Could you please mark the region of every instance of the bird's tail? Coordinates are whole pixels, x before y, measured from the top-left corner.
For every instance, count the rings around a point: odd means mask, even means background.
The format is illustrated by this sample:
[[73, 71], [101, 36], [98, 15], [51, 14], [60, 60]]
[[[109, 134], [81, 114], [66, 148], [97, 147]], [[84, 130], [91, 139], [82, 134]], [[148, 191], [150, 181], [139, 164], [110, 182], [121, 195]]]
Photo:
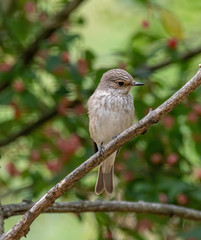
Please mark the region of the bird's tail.
[[114, 168], [114, 162], [116, 154], [117, 153], [114, 153], [100, 165], [98, 169], [98, 173], [97, 182], [95, 187], [95, 191], [97, 195], [101, 194], [104, 190], [109, 194], [112, 194], [114, 186], [113, 188]]

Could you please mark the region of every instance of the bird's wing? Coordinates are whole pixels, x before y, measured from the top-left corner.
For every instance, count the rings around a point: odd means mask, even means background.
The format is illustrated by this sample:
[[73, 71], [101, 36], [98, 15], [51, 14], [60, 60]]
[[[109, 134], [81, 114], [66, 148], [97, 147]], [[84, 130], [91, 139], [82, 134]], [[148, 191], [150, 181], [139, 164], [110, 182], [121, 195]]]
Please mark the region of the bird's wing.
[[[95, 141], [91, 138], [93, 148], [94, 152], [94, 153], [98, 152], [98, 147]], [[116, 158], [120, 150], [120, 147], [117, 151], [116, 156]]]
[[121, 148], [119, 148], [116, 153], [116, 157], [117, 157]]
[[93, 139], [92, 140], [91, 138], [92, 142], [94, 153], [98, 152], [98, 147], [96, 143]]

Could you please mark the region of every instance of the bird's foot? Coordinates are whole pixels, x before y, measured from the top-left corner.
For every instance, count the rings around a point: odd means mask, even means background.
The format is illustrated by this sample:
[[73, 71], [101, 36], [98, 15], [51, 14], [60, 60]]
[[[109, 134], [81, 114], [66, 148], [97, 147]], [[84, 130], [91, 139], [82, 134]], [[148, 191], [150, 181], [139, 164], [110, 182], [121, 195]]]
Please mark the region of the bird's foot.
[[103, 142], [102, 142], [99, 148], [99, 152], [101, 156], [104, 156], [104, 149]]
[[120, 134], [117, 135], [112, 137], [113, 141], [116, 137], [117, 139], [117, 136]]

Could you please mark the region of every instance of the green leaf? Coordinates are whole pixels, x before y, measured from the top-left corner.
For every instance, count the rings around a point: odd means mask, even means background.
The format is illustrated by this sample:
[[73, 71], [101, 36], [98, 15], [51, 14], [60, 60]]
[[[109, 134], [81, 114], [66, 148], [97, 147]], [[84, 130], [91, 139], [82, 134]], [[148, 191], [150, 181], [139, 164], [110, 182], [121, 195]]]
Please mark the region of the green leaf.
[[144, 240], [146, 239], [134, 230], [128, 229], [130, 228], [122, 227], [120, 225], [120, 229], [126, 233], [128, 235], [133, 237], [133, 239], [140, 240]]
[[171, 12], [165, 9], [160, 9], [160, 15], [161, 21], [163, 25], [166, 30], [170, 35], [179, 39], [183, 39], [184, 37], [182, 27], [178, 18]]
[[61, 60], [60, 60], [59, 56], [49, 56], [49, 57], [46, 62], [46, 67], [48, 71], [51, 71], [61, 64]]
[[180, 236], [185, 238], [186, 239], [195, 238], [196, 239], [200, 239], [201, 233], [201, 228], [199, 227], [195, 227], [197, 228], [194, 228], [190, 230], [187, 232], [181, 234]]
[[107, 213], [102, 212], [94, 214], [96, 215], [96, 218], [100, 225], [107, 225], [111, 224], [111, 220], [108, 215]]
[[23, 104], [27, 106], [28, 108], [35, 109], [37, 106], [38, 108], [38, 101], [37, 99], [31, 92], [27, 91], [23, 93], [22, 96], [21, 101], [22, 99]]
[[2, 92], [0, 98], [0, 104], [3, 105], [10, 103], [13, 97], [14, 93], [13, 91], [4, 91], [6, 92]]

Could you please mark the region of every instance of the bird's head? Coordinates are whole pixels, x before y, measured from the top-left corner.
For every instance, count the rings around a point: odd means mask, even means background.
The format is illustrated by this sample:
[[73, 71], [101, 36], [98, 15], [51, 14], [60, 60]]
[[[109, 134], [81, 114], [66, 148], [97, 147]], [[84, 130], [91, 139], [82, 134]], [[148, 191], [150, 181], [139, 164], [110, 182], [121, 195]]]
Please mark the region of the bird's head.
[[122, 69], [112, 69], [104, 73], [99, 84], [98, 88], [102, 90], [108, 90], [117, 92], [121, 94], [128, 94], [133, 86], [140, 86], [145, 84], [138, 82], [137, 83], [129, 73]]

